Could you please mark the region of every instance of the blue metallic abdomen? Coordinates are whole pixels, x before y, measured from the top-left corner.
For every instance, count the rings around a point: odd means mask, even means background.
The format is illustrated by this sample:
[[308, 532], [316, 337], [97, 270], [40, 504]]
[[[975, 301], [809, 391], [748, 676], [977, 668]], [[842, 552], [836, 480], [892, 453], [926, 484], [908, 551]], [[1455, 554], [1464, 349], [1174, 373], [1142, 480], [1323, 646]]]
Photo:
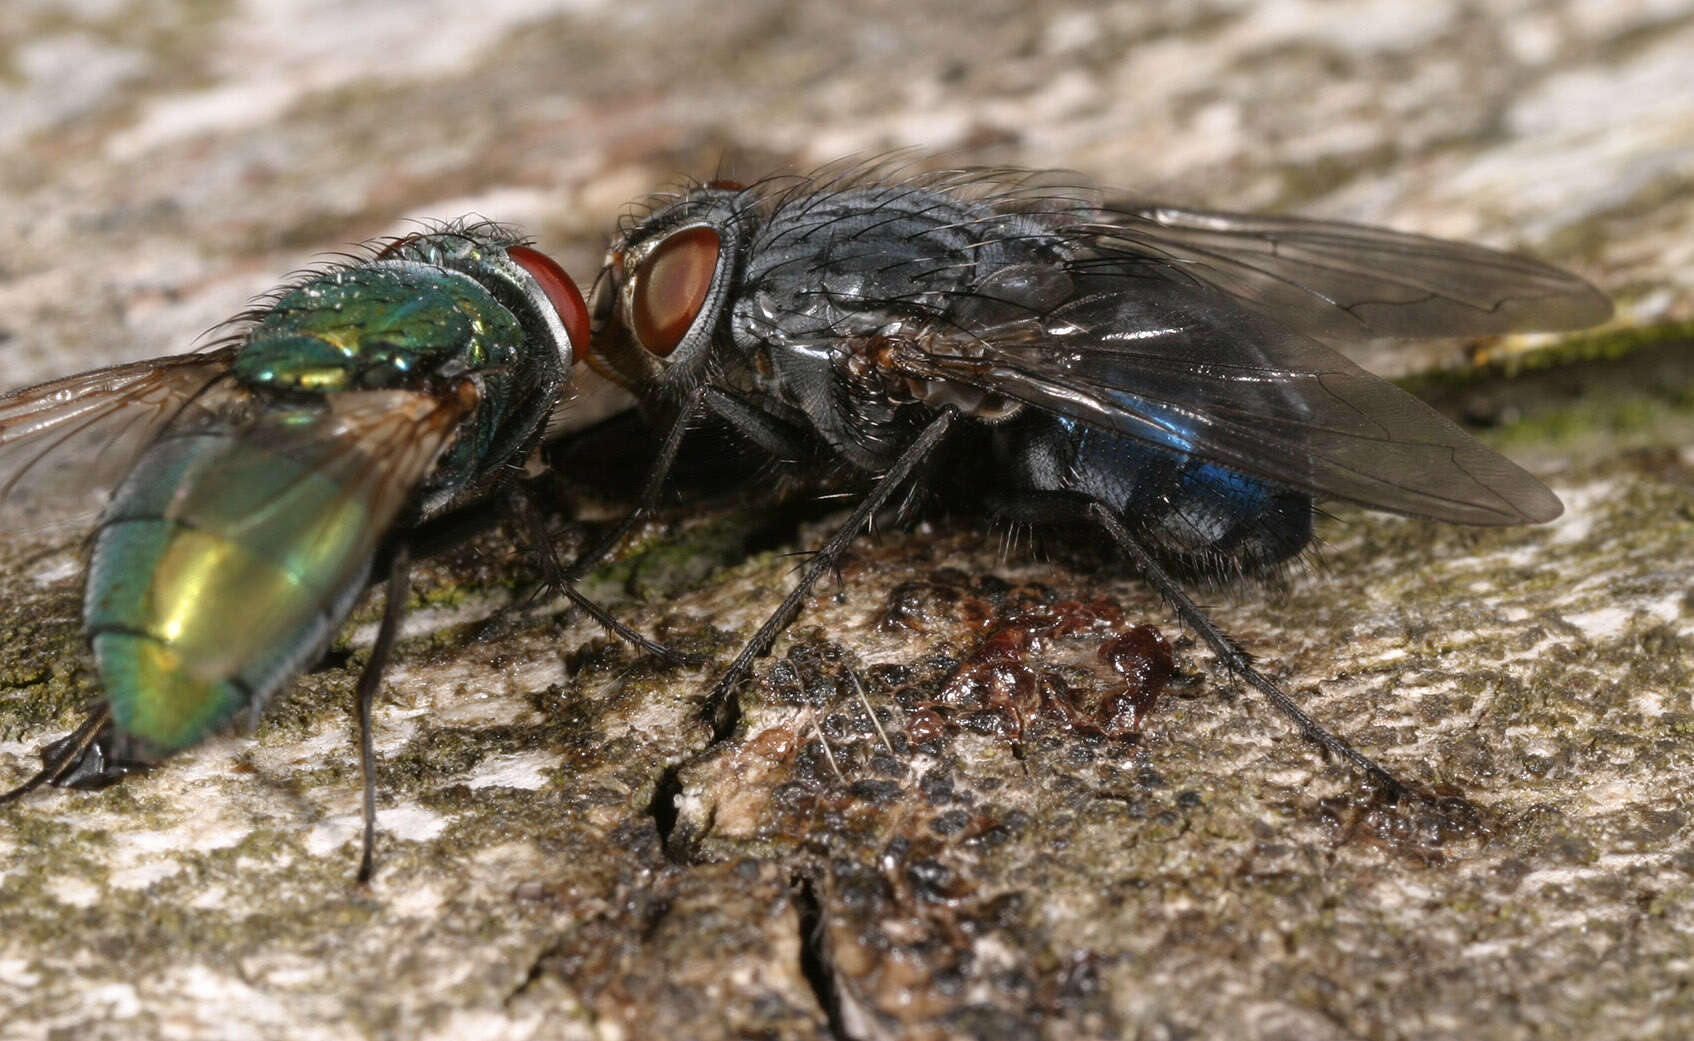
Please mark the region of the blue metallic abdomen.
[[1194, 575], [1216, 577], [1263, 570], [1294, 557], [1312, 541], [1313, 509], [1311, 496], [1190, 456], [1177, 447], [1163, 448], [1046, 413], [1029, 413], [994, 430], [1001, 465], [1012, 472], [1017, 486], [1029, 491], [1070, 493], [1108, 504], [1172, 566]]

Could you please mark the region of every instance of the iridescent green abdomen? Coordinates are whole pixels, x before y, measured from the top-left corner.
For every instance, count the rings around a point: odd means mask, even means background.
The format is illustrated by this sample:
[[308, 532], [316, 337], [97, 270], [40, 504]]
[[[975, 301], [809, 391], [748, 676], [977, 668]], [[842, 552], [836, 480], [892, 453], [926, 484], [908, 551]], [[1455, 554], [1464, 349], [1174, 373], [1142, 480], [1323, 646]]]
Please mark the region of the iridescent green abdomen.
[[192, 745], [245, 709], [258, 709], [281, 684], [318, 655], [339, 627], [365, 584], [376, 539], [364, 501], [339, 485], [334, 474], [346, 471], [313, 456], [334, 446], [272, 445], [225, 430], [170, 436], [148, 450], [115, 497], [96, 537], [85, 600], [85, 620], [115, 724], [157, 755]]

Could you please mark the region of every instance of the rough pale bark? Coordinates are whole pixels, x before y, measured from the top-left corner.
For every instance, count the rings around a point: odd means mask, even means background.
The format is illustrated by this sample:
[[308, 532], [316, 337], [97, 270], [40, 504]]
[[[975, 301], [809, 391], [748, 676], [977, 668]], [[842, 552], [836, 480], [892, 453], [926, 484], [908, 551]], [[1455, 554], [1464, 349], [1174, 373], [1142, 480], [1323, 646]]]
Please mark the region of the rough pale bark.
[[[0, 9], [0, 344], [8, 385], [181, 349], [317, 252], [465, 211], [520, 223], [585, 282], [624, 203], [680, 177], [798, 170], [842, 155], [911, 147], [956, 161], [1066, 167], [1154, 198], [1361, 220], [1523, 249], [1580, 270], [1618, 295], [1619, 325], [1584, 337], [1481, 344], [1470, 371], [1453, 343], [1369, 355], [1544, 477], [1568, 504], [1564, 517], [1538, 529], [1470, 530], [1336, 509], [1320, 560], [1281, 585], [1206, 592], [1217, 618], [1320, 718], [1414, 783], [1453, 799], [1445, 816], [1383, 806], [1255, 699], [1214, 673], [1145, 585], [1075, 546], [1039, 562], [962, 518], [865, 540], [758, 669], [732, 739], [714, 746], [695, 712], [709, 671], [643, 662], [573, 614], [501, 609], [537, 575], [521, 548], [496, 533], [428, 566], [377, 717], [382, 831], [375, 884], [356, 887], [359, 785], [349, 701], [380, 598], [344, 647], [242, 737], [216, 741], [102, 793], [41, 792], [0, 812], [0, 1019], [7, 1037], [334, 1038], [1678, 1038], [1694, 1033], [1694, 859], [1687, 791], [1693, 760], [1694, 385], [1685, 349], [1694, 301], [1694, 6], [1649, 2], [973, 4], [329, 4], [81, 1]], [[794, 558], [739, 550], [765, 511], [754, 503], [668, 515], [588, 587], [624, 619], [684, 649], [725, 659], [781, 596]], [[96, 691], [77, 630], [80, 532], [17, 534], [0, 548], [0, 766], [18, 780]], [[1108, 697], [1117, 690], [1099, 646], [1138, 622], [1164, 629], [1181, 669], [1136, 736], [1105, 736], [1052, 703], [980, 700], [958, 664], [1021, 609], [1085, 615], [1086, 633], [1050, 640], [1012, 662]]]

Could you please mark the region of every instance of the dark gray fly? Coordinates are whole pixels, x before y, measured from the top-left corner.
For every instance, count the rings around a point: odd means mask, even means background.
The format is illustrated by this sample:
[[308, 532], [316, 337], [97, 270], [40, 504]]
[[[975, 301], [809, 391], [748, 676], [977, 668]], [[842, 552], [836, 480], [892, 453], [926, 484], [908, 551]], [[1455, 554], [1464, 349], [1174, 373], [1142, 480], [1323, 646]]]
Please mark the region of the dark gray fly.
[[1467, 244], [1349, 224], [1099, 201], [1090, 189], [1054, 187], [1054, 175], [1012, 170], [960, 170], [880, 182], [873, 169], [742, 185], [714, 183], [652, 201], [613, 244], [593, 301], [592, 361], [636, 392], [668, 433], [642, 499], [654, 503], [689, 422], [706, 410], [774, 454], [792, 457], [809, 445], [875, 479], [870, 493], [807, 566], [798, 584], [718, 680], [709, 702], [724, 723], [733, 685], [797, 612], [807, 590], [896, 492], [946, 454], [982, 462], [992, 512], [1014, 522], [1091, 524], [1140, 570], [1229, 669], [1259, 689], [1307, 735], [1397, 793], [1405, 791], [1386, 771], [1313, 723], [1185, 594], [1179, 580], [1228, 578], [1270, 569], [1309, 545], [1315, 499], [1337, 499], [1402, 514], [1479, 526], [1547, 522], [1563, 507], [1542, 483], [1411, 396], [1355, 365], [1330, 345], [1379, 337], [1464, 336], [1588, 327], [1612, 314], [1608, 298], [1578, 277], [1538, 262]]

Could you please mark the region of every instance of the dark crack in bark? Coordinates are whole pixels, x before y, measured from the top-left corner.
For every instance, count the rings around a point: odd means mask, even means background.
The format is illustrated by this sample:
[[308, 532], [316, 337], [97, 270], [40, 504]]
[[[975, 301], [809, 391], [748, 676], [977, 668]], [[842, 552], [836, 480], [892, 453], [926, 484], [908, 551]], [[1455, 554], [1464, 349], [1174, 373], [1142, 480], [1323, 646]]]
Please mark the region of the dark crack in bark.
[[798, 918], [798, 937], [800, 945], [800, 971], [825, 1015], [831, 1041], [863, 1041], [848, 1030], [843, 1014], [839, 980], [834, 971], [828, 947], [828, 936], [823, 907], [811, 876], [804, 872], [797, 872], [790, 878], [790, 893]]

